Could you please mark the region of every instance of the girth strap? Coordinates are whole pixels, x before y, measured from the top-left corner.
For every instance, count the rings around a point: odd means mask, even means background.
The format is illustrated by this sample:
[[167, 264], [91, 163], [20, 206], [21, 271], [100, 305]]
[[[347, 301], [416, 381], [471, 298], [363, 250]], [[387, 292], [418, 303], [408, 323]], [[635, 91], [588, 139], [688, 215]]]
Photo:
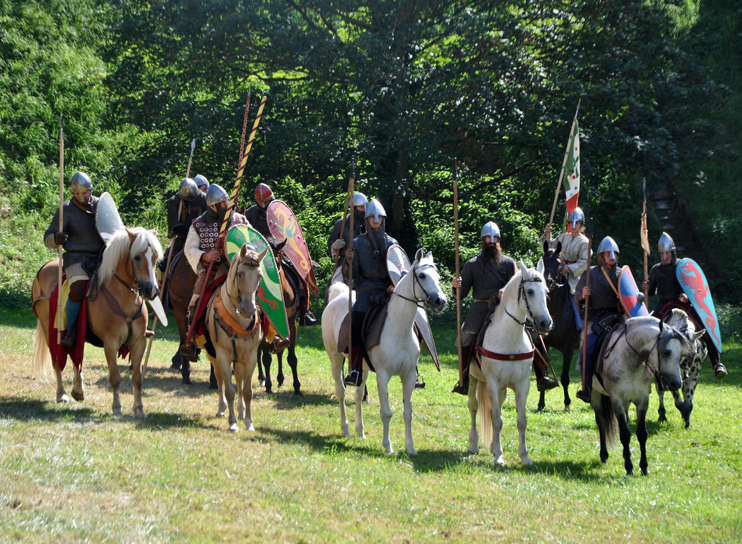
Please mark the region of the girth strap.
[[[101, 289], [107, 302], [114, 312], [118, 315], [125, 318], [128, 329], [128, 334], [126, 340], [122, 346], [128, 346], [131, 340], [132, 334], [132, 322], [142, 316], [144, 305], [144, 300], [142, 300], [142, 304], [136, 314], [130, 316], [123, 311], [118, 301], [113, 296], [104, 284]], [[139, 298], [138, 294], [136, 298]]]
[[528, 352], [523, 353], [519, 354], [500, 354], [489, 351], [482, 347], [476, 344], [476, 351], [485, 357], [496, 360], [509, 361], [516, 361], [525, 360], [533, 357], [534, 355], [535, 349]]

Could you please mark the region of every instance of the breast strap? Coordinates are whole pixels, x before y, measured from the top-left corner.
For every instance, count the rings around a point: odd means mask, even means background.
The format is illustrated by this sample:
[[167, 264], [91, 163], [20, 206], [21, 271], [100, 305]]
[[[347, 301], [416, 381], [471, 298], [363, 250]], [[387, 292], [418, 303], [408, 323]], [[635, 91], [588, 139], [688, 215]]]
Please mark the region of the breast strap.
[[118, 315], [125, 318], [128, 329], [128, 334], [126, 340], [122, 346], [128, 346], [131, 340], [132, 334], [132, 322], [142, 316], [144, 305], [144, 300], [136, 313], [132, 316], [130, 316], [123, 311], [118, 301], [113, 296], [104, 284], [101, 289], [107, 302], [113, 311]]

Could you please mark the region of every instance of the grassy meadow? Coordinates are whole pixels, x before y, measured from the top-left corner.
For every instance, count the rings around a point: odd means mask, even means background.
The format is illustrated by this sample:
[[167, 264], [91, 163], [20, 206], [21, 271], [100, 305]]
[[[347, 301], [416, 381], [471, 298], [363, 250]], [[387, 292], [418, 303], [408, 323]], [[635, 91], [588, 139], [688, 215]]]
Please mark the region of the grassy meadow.
[[[401, 388], [396, 378], [391, 384], [393, 456], [384, 455], [375, 379], [365, 409], [366, 440], [341, 437], [337, 403], [319, 327], [300, 330], [298, 357], [304, 397], [291, 396], [290, 375], [276, 394], [268, 395], [254, 383], [253, 415], [256, 432], [227, 433], [227, 420], [214, 418], [218, 397], [208, 387], [208, 363], [196, 364], [193, 386], [182, 386], [180, 376], [167, 368], [176, 347], [174, 326], [159, 331], [144, 384], [145, 421], [132, 418], [132, 390], [128, 366], [122, 362], [124, 418], [112, 418], [107, 369], [102, 350], [88, 346], [84, 368], [85, 401], [56, 404], [53, 377], [45, 381], [32, 375], [31, 358], [35, 319], [29, 311], [0, 309], [0, 542], [402, 542], [740, 542], [742, 538], [742, 351], [739, 344], [727, 344], [722, 358], [730, 373], [724, 381], [715, 381], [707, 361], [697, 390], [691, 428], [687, 430], [670, 400], [667, 423], [657, 424], [657, 396], [653, 396], [650, 410], [648, 450], [649, 476], [626, 477], [619, 443], [612, 450], [607, 465], [600, 464], [597, 432], [590, 408], [575, 398], [571, 413], [565, 413], [559, 389], [548, 393], [546, 411], [537, 414], [535, 381], [528, 399], [528, 446], [535, 468], [520, 467], [512, 392], [504, 406], [503, 446], [508, 468], [496, 468], [486, 446], [477, 457], [467, 454], [469, 421], [465, 397], [448, 393], [457, 379], [453, 328], [437, 327], [434, 334], [442, 357], [442, 373], [436, 372], [426, 351], [420, 366], [428, 387], [413, 394], [413, 435], [419, 455], [411, 459], [404, 452]], [[638, 475], [638, 444], [632, 435], [632, 453]], [[64, 372], [69, 394], [72, 372]], [[572, 371], [573, 393], [579, 375]]]

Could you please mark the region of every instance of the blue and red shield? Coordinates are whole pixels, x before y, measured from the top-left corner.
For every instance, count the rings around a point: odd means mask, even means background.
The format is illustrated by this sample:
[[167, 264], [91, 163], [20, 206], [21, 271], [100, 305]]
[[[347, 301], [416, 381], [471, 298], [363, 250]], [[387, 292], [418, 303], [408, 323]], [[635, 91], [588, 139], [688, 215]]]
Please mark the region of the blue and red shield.
[[721, 354], [722, 348], [720, 330], [715, 308], [706, 277], [698, 264], [693, 259], [685, 258], [678, 262], [676, 273], [677, 278], [684, 292], [700, 317], [716, 348]]
[[619, 292], [621, 303], [627, 313], [631, 317], [642, 317], [650, 315], [644, 303], [639, 300], [640, 292], [628, 266], [623, 266], [619, 279]]

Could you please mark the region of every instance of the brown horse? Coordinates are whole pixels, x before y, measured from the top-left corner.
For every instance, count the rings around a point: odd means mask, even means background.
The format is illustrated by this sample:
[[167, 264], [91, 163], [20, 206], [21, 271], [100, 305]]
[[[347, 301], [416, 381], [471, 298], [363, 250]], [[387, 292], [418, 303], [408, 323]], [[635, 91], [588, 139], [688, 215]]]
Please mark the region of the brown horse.
[[[141, 394], [143, 375], [141, 364], [145, 348], [145, 334], [147, 327], [148, 312], [143, 299], [151, 300], [159, 296], [154, 268], [157, 260], [162, 258], [162, 249], [155, 232], [139, 228], [127, 229], [116, 232], [107, 243], [92, 291], [98, 295], [87, 299], [87, 327], [103, 344], [109, 371], [109, 379], [113, 394], [113, 415], [122, 415], [119, 393], [121, 379], [117, 362], [117, 354], [120, 348], [126, 346], [130, 349], [134, 392], [133, 410], [135, 417], [145, 417]], [[45, 265], [38, 273], [33, 283], [33, 303], [32, 308], [38, 319], [34, 349], [34, 362], [37, 369], [44, 374], [50, 365], [54, 367], [57, 383], [57, 402], [68, 402], [57, 361], [52, 363], [48, 347], [49, 329], [49, 299], [57, 283], [59, 260], [53, 260]], [[74, 372], [72, 397], [76, 400], [84, 400], [84, 390], [81, 369], [73, 365]]]
[[[196, 275], [184, 254], [180, 253], [172, 269], [167, 286], [167, 294], [179, 334], [181, 347], [185, 344], [188, 327], [187, 320], [187, 313], [189, 302], [193, 294], [193, 290], [196, 282]], [[182, 384], [191, 384], [190, 375], [191, 369], [189, 361], [177, 351], [172, 358], [172, 368], [181, 370]]]
[[[301, 288], [301, 282], [296, 272], [285, 267], [281, 259], [285, 257], [282, 248], [285, 242], [277, 246], [273, 244], [276, 263], [278, 268], [289, 327], [289, 333], [288, 344], [277, 345], [277, 339], [269, 344], [264, 338], [260, 345], [259, 358], [259, 382], [265, 385], [266, 393], [272, 393], [272, 381], [270, 375], [270, 368], [272, 360], [271, 354], [276, 354], [278, 361], [278, 373], [277, 377], [278, 387], [282, 386], [284, 379], [282, 364], [283, 351], [288, 349], [287, 361], [292, 371], [294, 394], [302, 396], [297, 368], [298, 361], [295, 352], [295, 347], [297, 335], [297, 320], [299, 301], [297, 289]], [[293, 275], [293, 282], [288, 279], [287, 274]]]
[[219, 408], [216, 416], [223, 416], [228, 405], [229, 411], [229, 431], [235, 433], [238, 429], [234, 409], [235, 390], [231, 380], [233, 365], [237, 390], [239, 419], [244, 421], [247, 430], [254, 431], [251, 414], [252, 387], [251, 383], [257, 360], [257, 350], [262, 338], [261, 319], [255, 301], [255, 296], [262, 276], [260, 265], [268, 250], [266, 247], [260, 254], [251, 246], [245, 244], [232, 260], [227, 279], [209, 302], [206, 313], [206, 331], [214, 349], [213, 355], [207, 347], [208, 357], [215, 371], [219, 389]]

